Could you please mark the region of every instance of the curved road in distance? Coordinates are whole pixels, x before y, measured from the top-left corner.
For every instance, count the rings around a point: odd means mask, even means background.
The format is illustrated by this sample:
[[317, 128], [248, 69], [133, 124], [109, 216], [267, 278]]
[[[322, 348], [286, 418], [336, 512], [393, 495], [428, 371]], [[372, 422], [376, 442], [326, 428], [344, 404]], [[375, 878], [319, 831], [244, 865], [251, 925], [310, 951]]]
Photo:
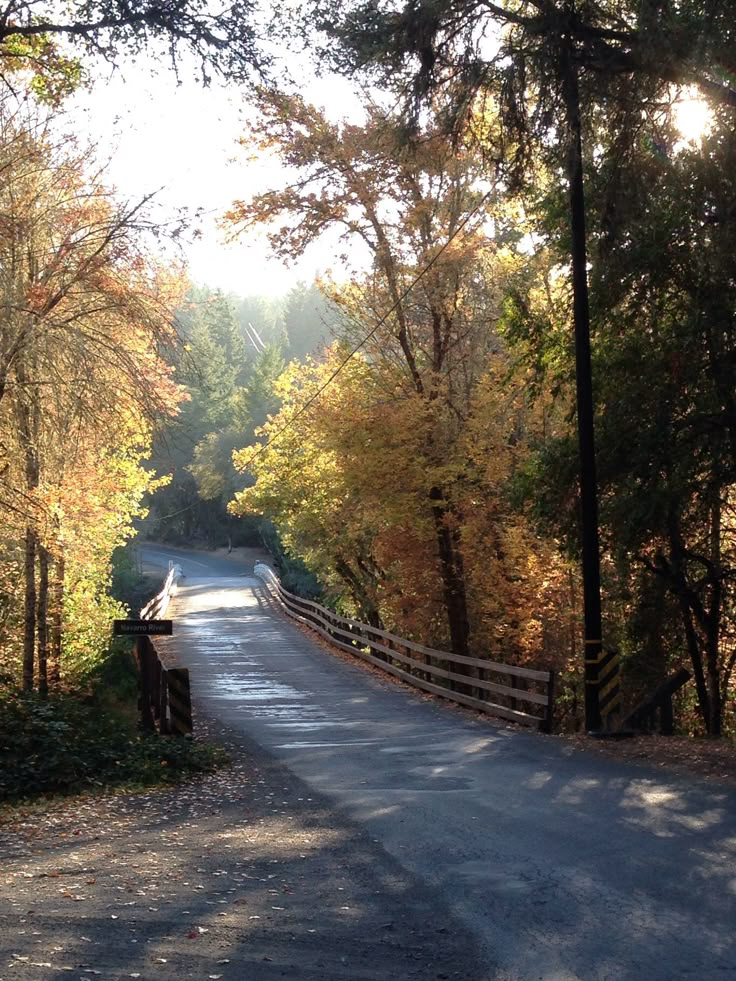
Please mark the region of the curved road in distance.
[[418, 697], [324, 651], [281, 612], [250, 568], [227, 558], [143, 544], [143, 559], [167, 567], [169, 558], [182, 564], [185, 576], [169, 614], [174, 620], [174, 637], [163, 639], [191, 671], [194, 695], [227, 724], [242, 731], [364, 826], [402, 865], [437, 888], [484, 945], [491, 976], [501, 981], [658, 981], [736, 979], [736, 791], [575, 751], [550, 737], [504, 728]]

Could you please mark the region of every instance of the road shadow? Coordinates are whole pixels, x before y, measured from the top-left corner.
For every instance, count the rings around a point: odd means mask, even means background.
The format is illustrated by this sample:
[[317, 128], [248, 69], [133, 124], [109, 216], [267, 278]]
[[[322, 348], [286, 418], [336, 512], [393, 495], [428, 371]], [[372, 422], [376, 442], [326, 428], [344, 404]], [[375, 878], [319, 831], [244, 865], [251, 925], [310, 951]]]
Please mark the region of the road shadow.
[[121, 799], [101, 799], [96, 807], [80, 815], [72, 802], [56, 814], [55, 832], [27, 844], [25, 854], [5, 858], [0, 963], [22, 981], [76, 977], [167, 979], [216, 977], [254, 981], [285, 977], [299, 981], [327, 981], [331, 979], [444, 978], [475, 981], [492, 976], [469, 932], [460, 924], [436, 892], [406, 872], [377, 845], [273, 760], [255, 762], [238, 748], [236, 771], [208, 778], [182, 789]]
[[[568, 748], [551, 738], [498, 726], [408, 692], [327, 654], [288, 619], [265, 585], [248, 585], [248, 607], [212, 593], [212, 582], [188, 586], [193, 604], [211, 594], [203, 610], [186, 615], [187, 629], [204, 633], [205, 643], [192, 657], [194, 665], [212, 661], [226, 680], [219, 704], [232, 720], [261, 713], [271, 732], [284, 733], [278, 746], [291, 766], [328, 792], [370, 835], [390, 843], [403, 864], [441, 893], [493, 952], [502, 977], [634, 981], [651, 979], [736, 977], [733, 925], [736, 920], [736, 795], [733, 791]], [[308, 691], [318, 664], [329, 664], [329, 711], [308, 710], [298, 691]], [[224, 626], [248, 636], [245, 644], [229, 643]], [[259, 707], [259, 685], [273, 702], [266, 717]]]

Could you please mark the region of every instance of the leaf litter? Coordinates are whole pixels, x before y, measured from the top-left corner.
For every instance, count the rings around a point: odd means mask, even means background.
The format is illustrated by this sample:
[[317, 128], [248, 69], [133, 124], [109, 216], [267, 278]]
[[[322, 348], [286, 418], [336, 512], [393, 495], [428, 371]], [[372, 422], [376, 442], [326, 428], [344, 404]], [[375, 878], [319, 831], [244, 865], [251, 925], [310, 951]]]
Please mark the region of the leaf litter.
[[[8, 981], [42, 981], [57, 972], [81, 977], [130, 978], [182, 981], [187, 978], [271, 979], [277, 971], [295, 981], [322, 981], [326, 977], [432, 979], [443, 968], [450, 978], [478, 981], [473, 939], [457, 924], [451, 945], [431, 928], [438, 915], [451, 920], [451, 913], [439, 911], [437, 897], [409, 877], [371, 841], [306, 792], [302, 784], [271, 758], [258, 758], [238, 741], [229, 747], [234, 765], [184, 785], [138, 793], [69, 798], [5, 813], [0, 820], [0, 897], [10, 901], [0, 907], [0, 980], [9, 964]], [[388, 914], [398, 926], [391, 935], [380, 929]], [[274, 813], [274, 797], [282, 808]]]

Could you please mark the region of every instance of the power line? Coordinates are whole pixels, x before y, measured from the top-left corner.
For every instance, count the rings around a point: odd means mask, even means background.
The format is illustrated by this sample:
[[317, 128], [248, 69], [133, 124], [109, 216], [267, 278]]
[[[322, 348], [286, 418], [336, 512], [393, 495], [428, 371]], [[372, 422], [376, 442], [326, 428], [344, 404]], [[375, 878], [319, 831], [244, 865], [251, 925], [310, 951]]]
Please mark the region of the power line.
[[406, 298], [412, 290], [430, 270], [488, 199], [493, 191], [488, 190], [469, 213], [463, 219], [450, 237], [420, 271], [389, 309], [343, 360], [327, 379], [317, 390], [296, 412], [287, 422], [270, 437], [268, 443], [262, 445], [256, 449], [242, 469], [247, 469], [259, 455], [272, 446], [317, 400], [353, 358], [376, 333]]

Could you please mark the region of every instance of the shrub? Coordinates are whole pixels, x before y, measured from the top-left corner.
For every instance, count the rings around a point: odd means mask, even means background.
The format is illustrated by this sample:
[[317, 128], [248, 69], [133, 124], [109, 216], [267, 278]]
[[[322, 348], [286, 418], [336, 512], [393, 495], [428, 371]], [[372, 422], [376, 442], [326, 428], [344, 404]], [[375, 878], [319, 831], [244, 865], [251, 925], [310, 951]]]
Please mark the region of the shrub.
[[45, 794], [68, 793], [120, 784], [148, 785], [177, 782], [192, 774], [210, 771], [225, 762], [225, 754], [218, 747], [178, 738], [138, 734], [123, 716], [103, 709], [89, 698], [73, 693], [42, 699], [36, 694], [0, 687], [0, 800], [17, 800]]

